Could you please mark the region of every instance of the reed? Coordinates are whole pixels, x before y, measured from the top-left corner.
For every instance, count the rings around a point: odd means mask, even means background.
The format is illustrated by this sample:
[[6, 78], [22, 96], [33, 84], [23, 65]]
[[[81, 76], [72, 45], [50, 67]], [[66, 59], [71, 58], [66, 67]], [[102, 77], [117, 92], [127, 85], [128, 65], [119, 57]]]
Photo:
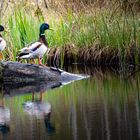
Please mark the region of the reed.
[[[88, 3], [86, 0], [78, 1], [70, 1], [65, 4], [63, 0], [59, 1], [55, 0], [55, 3], [48, 3], [49, 9], [47, 9], [38, 3], [35, 3], [34, 9], [30, 9], [31, 5], [30, 5], [28, 0], [26, 2], [18, 4], [12, 11], [12, 13], [8, 14], [5, 22], [7, 22], [6, 28], [8, 28], [9, 32], [4, 34], [4, 36], [8, 43], [7, 45], [7, 49], [4, 53], [5, 59], [15, 61], [18, 50], [20, 49], [29, 43], [38, 39], [38, 32], [39, 27], [42, 22], [48, 22], [54, 31], [47, 31], [46, 34], [50, 49], [51, 48], [63, 48], [66, 46], [73, 46], [77, 48], [77, 50], [83, 48], [88, 48], [96, 46], [100, 46], [100, 51], [95, 51], [95, 56], [99, 56], [104, 50], [109, 51], [105, 54], [109, 55], [110, 50], [115, 49], [118, 51], [121, 61], [125, 61], [126, 54], [126, 49], [134, 47], [135, 59], [138, 59], [136, 53], [138, 48], [140, 44], [140, 26], [139, 28], [140, 23], [138, 11], [134, 10], [138, 5], [137, 1], [131, 1], [131, 7], [130, 5], [130, 1], [120, 1], [118, 2], [115, 0], [111, 2], [111, 1], [104, 0], [104, 4], [101, 4], [99, 0], [93, 2], [89, 0]], [[86, 55], [92, 57], [93, 57], [89, 50], [88, 50]], [[61, 61], [63, 61], [65, 55], [61, 52]], [[117, 4], [111, 9], [110, 7], [114, 4]], [[60, 5], [57, 8], [56, 5]], [[79, 9], [82, 7], [81, 11]], [[5, 21], [0, 21], [3, 23]], [[93, 50], [98, 50], [97, 48]], [[82, 50], [85, 51], [85, 49]]]

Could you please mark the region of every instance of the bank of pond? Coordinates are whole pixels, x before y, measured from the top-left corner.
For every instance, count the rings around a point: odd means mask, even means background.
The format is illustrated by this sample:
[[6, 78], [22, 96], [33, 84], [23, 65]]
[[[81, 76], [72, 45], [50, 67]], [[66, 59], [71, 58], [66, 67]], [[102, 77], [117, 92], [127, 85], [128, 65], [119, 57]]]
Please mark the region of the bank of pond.
[[79, 48], [80, 47], [76, 47], [73, 45], [68, 45], [64, 47], [52, 48], [50, 48], [50, 50], [47, 55], [45, 61], [50, 65], [56, 66], [56, 67], [64, 65], [76, 63], [81, 64], [90, 65], [103, 66], [107, 66], [118, 67], [126, 65], [139, 65], [140, 61], [140, 50], [134, 43], [129, 47], [118, 48], [112, 47], [102, 47], [102, 46], [97, 44], [92, 46]]

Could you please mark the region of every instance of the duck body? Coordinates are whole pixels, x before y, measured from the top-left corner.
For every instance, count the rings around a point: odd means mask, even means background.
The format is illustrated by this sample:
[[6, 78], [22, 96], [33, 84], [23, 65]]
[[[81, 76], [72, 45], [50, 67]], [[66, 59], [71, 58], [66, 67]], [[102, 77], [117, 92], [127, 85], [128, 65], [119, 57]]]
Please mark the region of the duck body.
[[[3, 38], [1, 34], [0, 35], [0, 51], [3, 51], [4, 50], [6, 46], [6, 42]], [[4, 28], [1, 24], [0, 27], [0, 32], [4, 31]]]
[[33, 43], [32, 43], [26, 47], [22, 48], [20, 51], [20, 52], [17, 57], [19, 59], [38, 59], [38, 63], [41, 64], [43, 63], [41, 61], [45, 53], [46, 53], [48, 49], [48, 45], [45, 35], [45, 30], [49, 29], [49, 25], [47, 23], [43, 23], [40, 27], [39, 40]]
[[39, 57], [40, 58], [44, 57], [43, 56], [47, 51], [47, 46], [44, 44], [40, 42], [35, 42], [26, 47], [20, 50], [21, 54], [20, 52], [19, 56], [22, 60], [23, 59], [35, 59]]
[[6, 42], [2, 37], [0, 34], [0, 51], [3, 51], [4, 50], [6, 46]]

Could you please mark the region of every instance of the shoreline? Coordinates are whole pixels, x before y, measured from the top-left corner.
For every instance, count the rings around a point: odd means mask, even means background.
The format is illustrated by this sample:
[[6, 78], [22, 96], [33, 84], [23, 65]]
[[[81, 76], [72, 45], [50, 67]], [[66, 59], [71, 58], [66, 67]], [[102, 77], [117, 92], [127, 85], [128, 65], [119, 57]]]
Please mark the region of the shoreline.
[[50, 50], [46, 57], [47, 57], [47, 64], [52, 65], [58, 66], [63, 65], [71, 64], [75, 63], [89, 65], [106, 66], [110, 66], [119, 67], [125, 65], [139, 65], [140, 63], [140, 49], [133, 46], [125, 48], [120, 48], [106, 47], [102, 47], [99, 45], [95, 45], [92, 47], [84, 47], [82, 48], [76, 47], [72, 45], [70, 45], [60, 48], [50, 48]]

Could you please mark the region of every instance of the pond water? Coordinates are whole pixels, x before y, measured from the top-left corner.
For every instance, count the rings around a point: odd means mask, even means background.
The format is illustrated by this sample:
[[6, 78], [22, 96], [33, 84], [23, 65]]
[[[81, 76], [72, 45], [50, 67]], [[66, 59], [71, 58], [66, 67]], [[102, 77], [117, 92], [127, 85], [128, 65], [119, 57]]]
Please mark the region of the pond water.
[[[6, 88], [8, 87], [1, 86], [1, 92], [5, 93], [3, 97], [1, 94], [0, 103], [0, 140], [4, 139], [9, 140], [77, 140], [135, 140], [140, 139], [140, 94], [139, 96], [140, 88], [140, 73], [138, 72], [131, 76], [130, 73], [126, 73], [120, 74], [120, 71], [112, 70], [106, 70], [98, 68], [91, 68], [83, 67], [79, 69], [77, 65], [76, 67], [69, 67], [65, 68], [67, 71], [75, 73], [84, 73], [92, 75], [90, 78], [78, 81], [73, 82], [70, 84], [59, 87], [60, 88], [49, 89], [46, 91], [27, 93], [23, 94], [18, 94], [20, 91], [20, 89], [11, 87], [11, 92]], [[21, 87], [26, 91], [27, 87]]]

